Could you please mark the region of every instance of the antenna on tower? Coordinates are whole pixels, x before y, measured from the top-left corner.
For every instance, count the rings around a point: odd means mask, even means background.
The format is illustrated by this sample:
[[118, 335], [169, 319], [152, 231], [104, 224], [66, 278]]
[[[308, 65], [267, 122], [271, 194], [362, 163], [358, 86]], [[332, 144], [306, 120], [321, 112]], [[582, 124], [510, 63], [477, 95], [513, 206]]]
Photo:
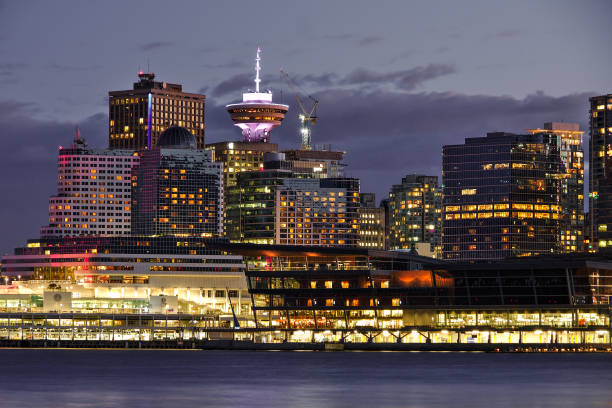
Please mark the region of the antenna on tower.
[[256, 87], [256, 93], [259, 93], [259, 86], [261, 81], [260, 76], [260, 72], [261, 68], [260, 63], [261, 57], [260, 59], [261, 48], [259, 47], [257, 48], [256, 61], [256, 67], [255, 65], [256, 75], [255, 81]]

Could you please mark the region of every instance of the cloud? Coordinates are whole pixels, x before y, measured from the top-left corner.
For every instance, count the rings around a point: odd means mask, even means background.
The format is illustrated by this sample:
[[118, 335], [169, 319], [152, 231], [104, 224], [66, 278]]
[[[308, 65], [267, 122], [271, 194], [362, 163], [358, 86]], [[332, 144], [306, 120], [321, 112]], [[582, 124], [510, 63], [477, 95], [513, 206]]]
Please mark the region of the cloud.
[[375, 35], [369, 35], [363, 36], [355, 34], [343, 33], [341, 34], [328, 34], [321, 37], [323, 40], [332, 41], [339, 41], [350, 42], [360, 47], [372, 45], [383, 41], [382, 37]]
[[161, 48], [167, 47], [173, 45], [173, 43], [172, 42], [164, 41], [153, 41], [155, 42], [151, 42], [143, 44], [138, 47], [141, 51], [152, 51]]
[[27, 67], [27, 64], [21, 63], [0, 63], [0, 82], [5, 83], [15, 82], [17, 79], [17, 74], [22, 70]]
[[520, 33], [520, 31], [516, 29], [506, 29], [500, 31], [495, 34], [495, 37], [500, 38], [508, 38], [518, 36]]
[[253, 75], [250, 73], [240, 73], [233, 76], [223, 81], [213, 88], [211, 94], [214, 96], [218, 97], [234, 93], [239, 94], [237, 93], [243, 92], [250, 87], [253, 87]]
[[65, 72], [84, 72], [97, 70], [101, 68], [101, 65], [81, 66], [73, 66], [61, 64], [54, 62], [47, 65], [47, 68], [58, 71]]
[[[415, 93], [385, 90], [333, 88], [317, 92], [319, 121], [313, 128], [313, 144], [331, 144], [333, 149], [346, 151], [346, 175], [360, 177], [363, 192], [375, 192], [379, 201], [387, 195], [392, 184], [400, 183], [402, 177], [411, 173], [420, 173], [441, 176], [441, 151], [444, 144], [462, 144], [465, 138], [485, 136], [487, 132], [502, 131], [521, 133], [528, 128], [541, 127], [544, 122], [555, 121], [578, 122], [581, 129], [588, 131], [588, 99], [592, 94], [584, 93], [555, 97], [537, 92], [520, 99], [509, 96], [473, 95], [449, 92], [429, 92]], [[240, 138], [240, 131], [234, 128], [223, 106], [210, 104], [207, 108], [207, 141], [236, 140]], [[299, 146], [297, 115], [298, 111], [294, 103], [290, 103], [290, 109], [282, 125], [271, 133], [272, 141], [280, 144], [281, 148], [295, 148]]]
[[384, 39], [383, 38], [378, 36], [372, 35], [361, 38], [358, 42], [359, 46], [367, 46], [375, 44], [380, 42]]
[[402, 90], [412, 90], [424, 82], [442, 76], [457, 72], [453, 66], [444, 64], [429, 64], [428, 66], [422, 67], [416, 67], [412, 69], [383, 73], [376, 72], [361, 68], [352, 72], [340, 81], [340, 84], [347, 85], [380, 85], [388, 83], [394, 84], [398, 88]]
[[349, 34], [345, 33], [343, 34], [332, 34], [324, 35], [321, 37], [325, 40], [333, 40], [344, 41], [354, 39], [356, 36], [353, 34]]
[[203, 69], [204, 68], [211, 69], [226, 69], [243, 68], [247, 67], [247, 63], [242, 60], [234, 59], [232, 60], [227, 62], [219, 63], [208, 63], [202, 64]]
[[[442, 64], [430, 64], [426, 66], [417, 67], [407, 70], [387, 72], [377, 72], [362, 68], [358, 68], [344, 76], [340, 76], [334, 73], [299, 75], [292, 74], [288, 76], [300, 94], [316, 94], [318, 89], [326, 89], [346, 86], [353, 87], [364, 87], [373, 88], [391, 85], [400, 90], [407, 91], [415, 89], [424, 82], [446, 75], [454, 73], [455, 69], [452, 65]], [[217, 97], [233, 94], [237, 95], [253, 87], [253, 75], [249, 73], [239, 73], [223, 81], [212, 89], [211, 95]], [[288, 87], [285, 81], [280, 82], [280, 76], [266, 75], [261, 79], [266, 88], [280, 88], [284, 89]], [[309, 89], [311, 92], [306, 92], [301, 89]]]

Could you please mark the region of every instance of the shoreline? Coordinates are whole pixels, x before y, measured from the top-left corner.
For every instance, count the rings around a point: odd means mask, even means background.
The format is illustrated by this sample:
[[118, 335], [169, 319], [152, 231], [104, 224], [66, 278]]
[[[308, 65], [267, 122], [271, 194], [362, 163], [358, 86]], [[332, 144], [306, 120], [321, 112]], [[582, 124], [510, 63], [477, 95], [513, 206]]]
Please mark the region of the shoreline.
[[287, 342], [283, 343], [262, 343], [249, 341], [229, 340], [183, 341], [104, 341], [94, 340], [90, 341], [76, 340], [0, 340], [0, 349], [126, 349], [130, 350], [147, 349], [176, 350], [214, 350], [237, 351], [322, 351], [326, 352], [343, 351], [380, 351], [431, 352], [478, 352], [501, 353], [527, 353], [534, 352], [557, 353], [612, 352], [612, 344], [533, 344], [525, 343], [521, 344], [513, 343], [509, 344], [491, 343], [337, 343], [326, 342], [310, 343]]

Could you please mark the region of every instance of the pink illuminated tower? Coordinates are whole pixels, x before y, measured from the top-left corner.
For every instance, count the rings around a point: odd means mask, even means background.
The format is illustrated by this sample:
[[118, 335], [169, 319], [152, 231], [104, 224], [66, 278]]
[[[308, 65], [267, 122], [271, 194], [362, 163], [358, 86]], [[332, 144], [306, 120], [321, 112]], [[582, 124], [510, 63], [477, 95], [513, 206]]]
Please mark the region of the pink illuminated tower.
[[225, 106], [236, 126], [241, 128], [244, 142], [270, 142], [270, 133], [273, 128], [280, 125], [289, 107], [288, 105], [272, 103], [272, 91], [260, 92], [260, 59], [261, 48], [257, 48], [257, 52], [255, 69], [256, 73], [255, 82], [255, 92], [249, 92], [243, 93], [243, 102]]

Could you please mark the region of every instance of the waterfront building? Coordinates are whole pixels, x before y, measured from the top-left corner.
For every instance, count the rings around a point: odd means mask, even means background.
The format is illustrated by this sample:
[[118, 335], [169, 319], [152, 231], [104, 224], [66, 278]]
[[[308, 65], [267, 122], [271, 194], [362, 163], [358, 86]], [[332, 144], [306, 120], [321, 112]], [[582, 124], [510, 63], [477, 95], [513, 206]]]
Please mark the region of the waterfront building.
[[[75, 311], [82, 313], [189, 313], [215, 315], [231, 313], [231, 301], [239, 315], [250, 315], [250, 298], [247, 293], [242, 256], [228, 254], [225, 250], [214, 247], [215, 243], [226, 242], [215, 238], [133, 237], [99, 237], [30, 239], [25, 247], [16, 248], [13, 255], [4, 255], [1, 274], [12, 281], [0, 293], [0, 308], [9, 306], [58, 312]], [[45, 294], [52, 294], [50, 299], [45, 298]]]
[[156, 145], [160, 134], [170, 126], [179, 126], [187, 128], [195, 137], [198, 149], [203, 149], [205, 145], [205, 95], [194, 93], [183, 92], [182, 85], [156, 81], [153, 73], [138, 72], [139, 81], [133, 84], [133, 89], [109, 92], [109, 148], [114, 149], [127, 149], [131, 150], [150, 149]]
[[59, 147], [58, 158], [57, 194], [49, 198], [49, 225], [41, 228], [41, 237], [85, 236], [89, 235], [104, 236], [129, 235], [131, 226], [131, 168], [139, 163], [139, 156], [130, 150], [90, 149], [77, 130], [73, 144], [67, 148]]
[[444, 221], [443, 228], [443, 254], [445, 259], [462, 260], [487, 260], [518, 256], [559, 253], [560, 221], [563, 215], [561, 181], [565, 173], [557, 143], [558, 137], [552, 133], [539, 133], [524, 135], [496, 132], [483, 137], [466, 139], [464, 144], [443, 146]]
[[227, 194], [226, 232], [231, 241], [262, 244], [341, 246], [357, 246], [359, 238], [359, 180], [351, 178], [321, 178], [299, 177], [290, 170], [291, 164], [286, 161], [283, 153], [267, 153], [264, 160], [264, 168], [260, 171], [243, 172], [238, 175], [236, 186], [229, 188]]
[[603, 248], [612, 246], [612, 138], [612, 94], [607, 94], [590, 98], [590, 119], [589, 160], [590, 169], [589, 184], [589, 212], [590, 218], [589, 222], [590, 228], [589, 234], [592, 245], [596, 248]]
[[272, 129], [280, 125], [290, 107], [287, 105], [274, 103], [272, 99], [272, 92], [268, 90], [267, 92], [260, 92], [260, 54], [261, 50], [258, 47], [256, 59], [256, 65], [255, 90], [243, 93], [243, 99], [241, 103], [229, 104], [226, 108], [235, 126], [241, 129], [243, 138], [243, 142], [270, 142], [270, 133]]
[[[407, 251], [393, 252], [359, 248], [241, 244], [219, 239], [156, 237], [91, 238], [34, 240], [3, 259], [1, 274], [12, 279], [0, 288], [0, 341], [6, 344], [55, 340], [68, 347], [72, 342], [95, 341], [85, 344], [129, 347], [148, 346], [137, 342], [163, 341], [166, 346], [181, 346], [185, 341], [196, 342], [190, 347], [202, 347], [201, 340], [246, 340], [250, 343], [363, 343], [398, 349], [419, 345], [426, 349], [479, 349], [493, 350], [502, 345], [524, 348], [537, 347], [561, 350], [610, 347], [612, 309], [609, 303], [612, 293], [606, 282], [612, 279], [612, 259], [601, 254], [590, 256], [545, 256], [476, 263], [456, 263], [424, 257]], [[23, 273], [21, 281], [13, 278]]]
[[393, 185], [389, 197], [389, 249], [396, 250], [407, 250], [423, 243], [434, 256], [439, 257], [441, 252], [441, 207], [442, 195], [437, 176], [429, 176], [413, 174], [402, 178], [401, 184]]
[[[277, 340], [409, 343], [505, 343], [564, 344], [605, 343], [610, 342], [610, 289], [601, 278], [612, 279], [612, 263], [609, 258], [554, 256], [513, 259], [488, 263], [452, 263], [403, 252], [390, 252], [362, 249], [287, 247], [273, 246], [256, 256], [252, 248], [234, 248], [234, 253], [245, 256], [247, 280], [253, 299], [253, 313], [257, 327], [278, 329]], [[601, 279], [591, 279], [595, 275]]]
[[559, 251], [567, 253], [584, 251], [584, 154], [582, 144], [582, 136], [584, 132], [580, 131], [578, 123], [552, 122], [544, 123], [543, 129], [530, 129], [529, 132], [533, 134], [540, 133], [550, 134], [557, 137], [557, 143], [563, 168], [563, 173], [560, 177], [560, 186], [561, 190], [560, 203], [561, 207], [559, 237], [558, 236]]
[[223, 236], [223, 204], [222, 163], [212, 162], [212, 151], [197, 149], [196, 139], [187, 129], [179, 127], [170, 127], [161, 134], [156, 147], [140, 151], [141, 160], [139, 165], [134, 167], [132, 177], [132, 233], [136, 235], [145, 235], [152, 236], [169, 235], [179, 237], [195, 236], [204, 237]]
[[378, 249], [385, 249], [385, 243], [386, 239], [385, 230], [385, 209], [382, 207], [376, 207], [375, 193], [360, 193], [359, 222], [360, 222], [359, 235], [359, 247]]

